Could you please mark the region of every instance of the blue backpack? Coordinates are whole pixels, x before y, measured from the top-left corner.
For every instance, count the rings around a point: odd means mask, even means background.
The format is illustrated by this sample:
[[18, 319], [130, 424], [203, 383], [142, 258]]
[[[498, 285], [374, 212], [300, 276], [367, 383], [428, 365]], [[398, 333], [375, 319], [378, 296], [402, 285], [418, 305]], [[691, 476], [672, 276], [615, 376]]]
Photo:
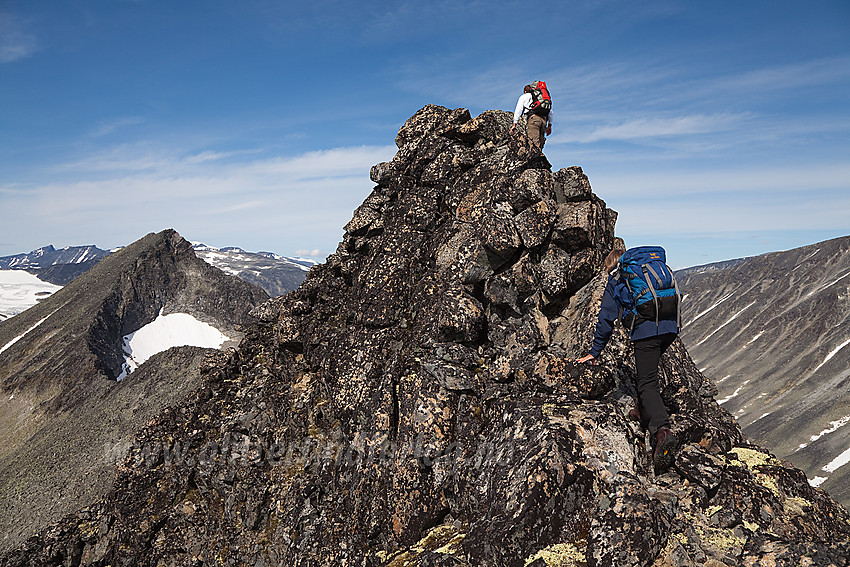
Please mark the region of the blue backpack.
[[633, 330], [636, 325], [646, 321], [655, 320], [656, 324], [662, 319], [675, 319], [681, 328], [680, 304], [681, 294], [672, 271], [666, 264], [666, 252], [661, 246], [644, 246], [627, 250], [620, 258], [618, 276], [624, 280], [631, 295], [632, 304], [623, 309], [621, 319], [625, 327]]

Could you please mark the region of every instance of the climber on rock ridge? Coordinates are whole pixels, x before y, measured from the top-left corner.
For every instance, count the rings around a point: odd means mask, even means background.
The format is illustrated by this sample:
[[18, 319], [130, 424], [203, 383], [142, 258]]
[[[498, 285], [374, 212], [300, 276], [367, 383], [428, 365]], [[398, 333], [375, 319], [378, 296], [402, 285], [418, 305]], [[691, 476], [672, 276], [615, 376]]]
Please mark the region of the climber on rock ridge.
[[[621, 262], [626, 252], [624, 241], [616, 237], [614, 247], [605, 260], [605, 268], [609, 275], [595, 329], [593, 345], [589, 354], [576, 360], [577, 363], [593, 362], [599, 356], [613, 333], [616, 318], [622, 318], [625, 328], [629, 329], [634, 349], [638, 400], [635, 408], [629, 412], [629, 417], [640, 421], [643, 426], [648, 426], [653, 453], [653, 462], [657, 471], [666, 470], [672, 464], [674, 452], [678, 445], [678, 440], [670, 428], [668, 412], [661, 395], [658, 380], [658, 366], [662, 355], [677, 337], [679, 330], [677, 317], [679, 293], [676, 287], [672, 310], [655, 305], [655, 314], [650, 318], [641, 317], [635, 308], [633, 294]], [[631, 310], [634, 315], [631, 321], [627, 321], [627, 313]], [[644, 265], [644, 277], [648, 271]], [[662, 265], [667, 258], [661, 258]], [[653, 289], [652, 297], [657, 293]]]
[[510, 132], [513, 134], [520, 117], [527, 117], [527, 135], [531, 142], [538, 150], [542, 150], [546, 140], [546, 135], [551, 135], [553, 119], [552, 104], [545, 82], [541, 81], [536, 81], [524, 87], [524, 92], [518, 99]]

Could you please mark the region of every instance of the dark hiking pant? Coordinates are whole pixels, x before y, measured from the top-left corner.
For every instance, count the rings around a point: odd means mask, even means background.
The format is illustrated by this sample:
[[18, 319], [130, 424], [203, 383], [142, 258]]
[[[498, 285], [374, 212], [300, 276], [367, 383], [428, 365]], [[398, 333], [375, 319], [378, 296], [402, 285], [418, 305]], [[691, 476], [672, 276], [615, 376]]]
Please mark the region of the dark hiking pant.
[[660, 393], [658, 381], [658, 366], [662, 355], [675, 339], [677, 335], [673, 332], [633, 341], [636, 368], [637, 372], [636, 385], [643, 417], [649, 422], [649, 431], [652, 436], [662, 427], [669, 427], [669, 416]]

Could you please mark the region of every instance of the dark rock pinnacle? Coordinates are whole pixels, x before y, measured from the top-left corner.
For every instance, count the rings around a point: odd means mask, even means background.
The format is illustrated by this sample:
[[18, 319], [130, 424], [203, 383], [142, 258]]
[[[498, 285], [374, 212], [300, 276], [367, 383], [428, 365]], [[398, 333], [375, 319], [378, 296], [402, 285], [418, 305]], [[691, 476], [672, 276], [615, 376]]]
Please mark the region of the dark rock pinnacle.
[[301, 287], [254, 310], [260, 320], [237, 350], [209, 363], [203, 384], [183, 406], [171, 410], [140, 432], [107, 498], [30, 540], [21, 550], [0, 560], [0, 565], [348, 565], [352, 566], [583, 565], [847, 565], [849, 515], [795, 469], [745, 441], [735, 420], [715, 403], [716, 388], [700, 374], [678, 340], [662, 361], [662, 386], [682, 448], [669, 472], [656, 477], [648, 457], [645, 432], [627, 417], [633, 395], [630, 345], [620, 328], [595, 367], [571, 362], [588, 350], [605, 279], [600, 263], [613, 244], [616, 213], [594, 194], [580, 167], [551, 172], [548, 160], [508, 134], [510, 114], [490, 110], [473, 119], [466, 110], [427, 106], [410, 118], [397, 134], [397, 157], [372, 169], [375, 190], [354, 213], [336, 253], [312, 270]]

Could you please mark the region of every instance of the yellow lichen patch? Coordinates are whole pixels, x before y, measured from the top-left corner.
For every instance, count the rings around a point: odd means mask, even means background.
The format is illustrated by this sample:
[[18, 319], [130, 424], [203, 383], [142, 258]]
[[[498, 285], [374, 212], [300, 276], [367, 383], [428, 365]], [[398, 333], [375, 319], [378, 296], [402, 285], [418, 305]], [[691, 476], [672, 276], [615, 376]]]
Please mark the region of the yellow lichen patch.
[[529, 565], [538, 559], [542, 559], [548, 567], [586, 567], [586, 551], [584, 546], [571, 543], [559, 543], [540, 550], [525, 560], [525, 565]]
[[87, 538], [90, 538], [98, 535], [99, 530], [97, 524], [94, 522], [83, 522], [78, 525], [78, 529], [81, 535]]
[[792, 498], [787, 498], [783, 501], [783, 505], [785, 512], [788, 516], [805, 516], [807, 509], [811, 507], [811, 503], [800, 497], [790, 497]]
[[[410, 548], [400, 552], [387, 563], [387, 567], [406, 567], [421, 554], [428, 552], [432, 552], [455, 556], [460, 550], [460, 544], [466, 535], [464, 531], [453, 523], [448, 523], [436, 527], [427, 532], [424, 537]], [[378, 552], [375, 556], [383, 562], [387, 561], [387, 552]]]
[[450, 555], [455, 555], [461, 551], [460, 543], [462, 542], [466, 535], [459, 533], [452, 538], [448, 543], [441, 547], [435, 550], [436, 553], [440, 553]]
[[747, 541], [743, 538], [736, 536], [731, 529], [724, 529], [705, 527], [697, 530], [700, 536], [701, 540], [710, 544], [723, 551], [730, 551], [733, 547], [742, 548]]
[[778, 497], [782, 496], [775, 478], [756, 469], [756, 467], [767, 465], [778, 465], [779, 461], [769, 455], [755, 450], [742, 447], [736, 447], [730, 452], [737, 455], [737, 460], [732, 460], [730, 464], [741, 466], [746, 468], [754, 473], [756, 482], [766, 488]]
[[405, 567], [409, 565], [409, 561], [415, 557], [415, 554], [409, 551], [404, 551], [399, 554], [392, 559], [387, 565], [387, 567]]
[[734, 447], [731, 452], [737, 455], [737, 461], [747, 468], [751, 470], [758, 466], [769, 464], [778, 464], [778, 461], [769, 455], [759, 451], [742, 447]]
[[751, 522], [744, 520], [743, 523], [744, 527], [749, 530], [749, 531], [754, 533], [758, 530], [760, 529], [760, 525], [757, 523]]
[[756, 482], [760, 484], [769, 490], [777, 496], [781, 496], [778, 485], [776, 481], [773, 477], [765, 474], [756, 472], [755, 477]]
[[[743, 538], [735, 535], [732, 529], [720, 528], [707, 525], [692, 513], [688, 511], [683, 511], [684, 515], [701, 541], [723, 551], [730, 551], [733, 547], [742, 548], [747, 541]], [[684, 545], [688, 542], [685, 534], [675, 533], [672, 535]]]
[[710, 506], [710, 507], [706, 509], [705, 514], [709, 518], [722, 509], [724, 507], [717, 505], [713, 506]]

